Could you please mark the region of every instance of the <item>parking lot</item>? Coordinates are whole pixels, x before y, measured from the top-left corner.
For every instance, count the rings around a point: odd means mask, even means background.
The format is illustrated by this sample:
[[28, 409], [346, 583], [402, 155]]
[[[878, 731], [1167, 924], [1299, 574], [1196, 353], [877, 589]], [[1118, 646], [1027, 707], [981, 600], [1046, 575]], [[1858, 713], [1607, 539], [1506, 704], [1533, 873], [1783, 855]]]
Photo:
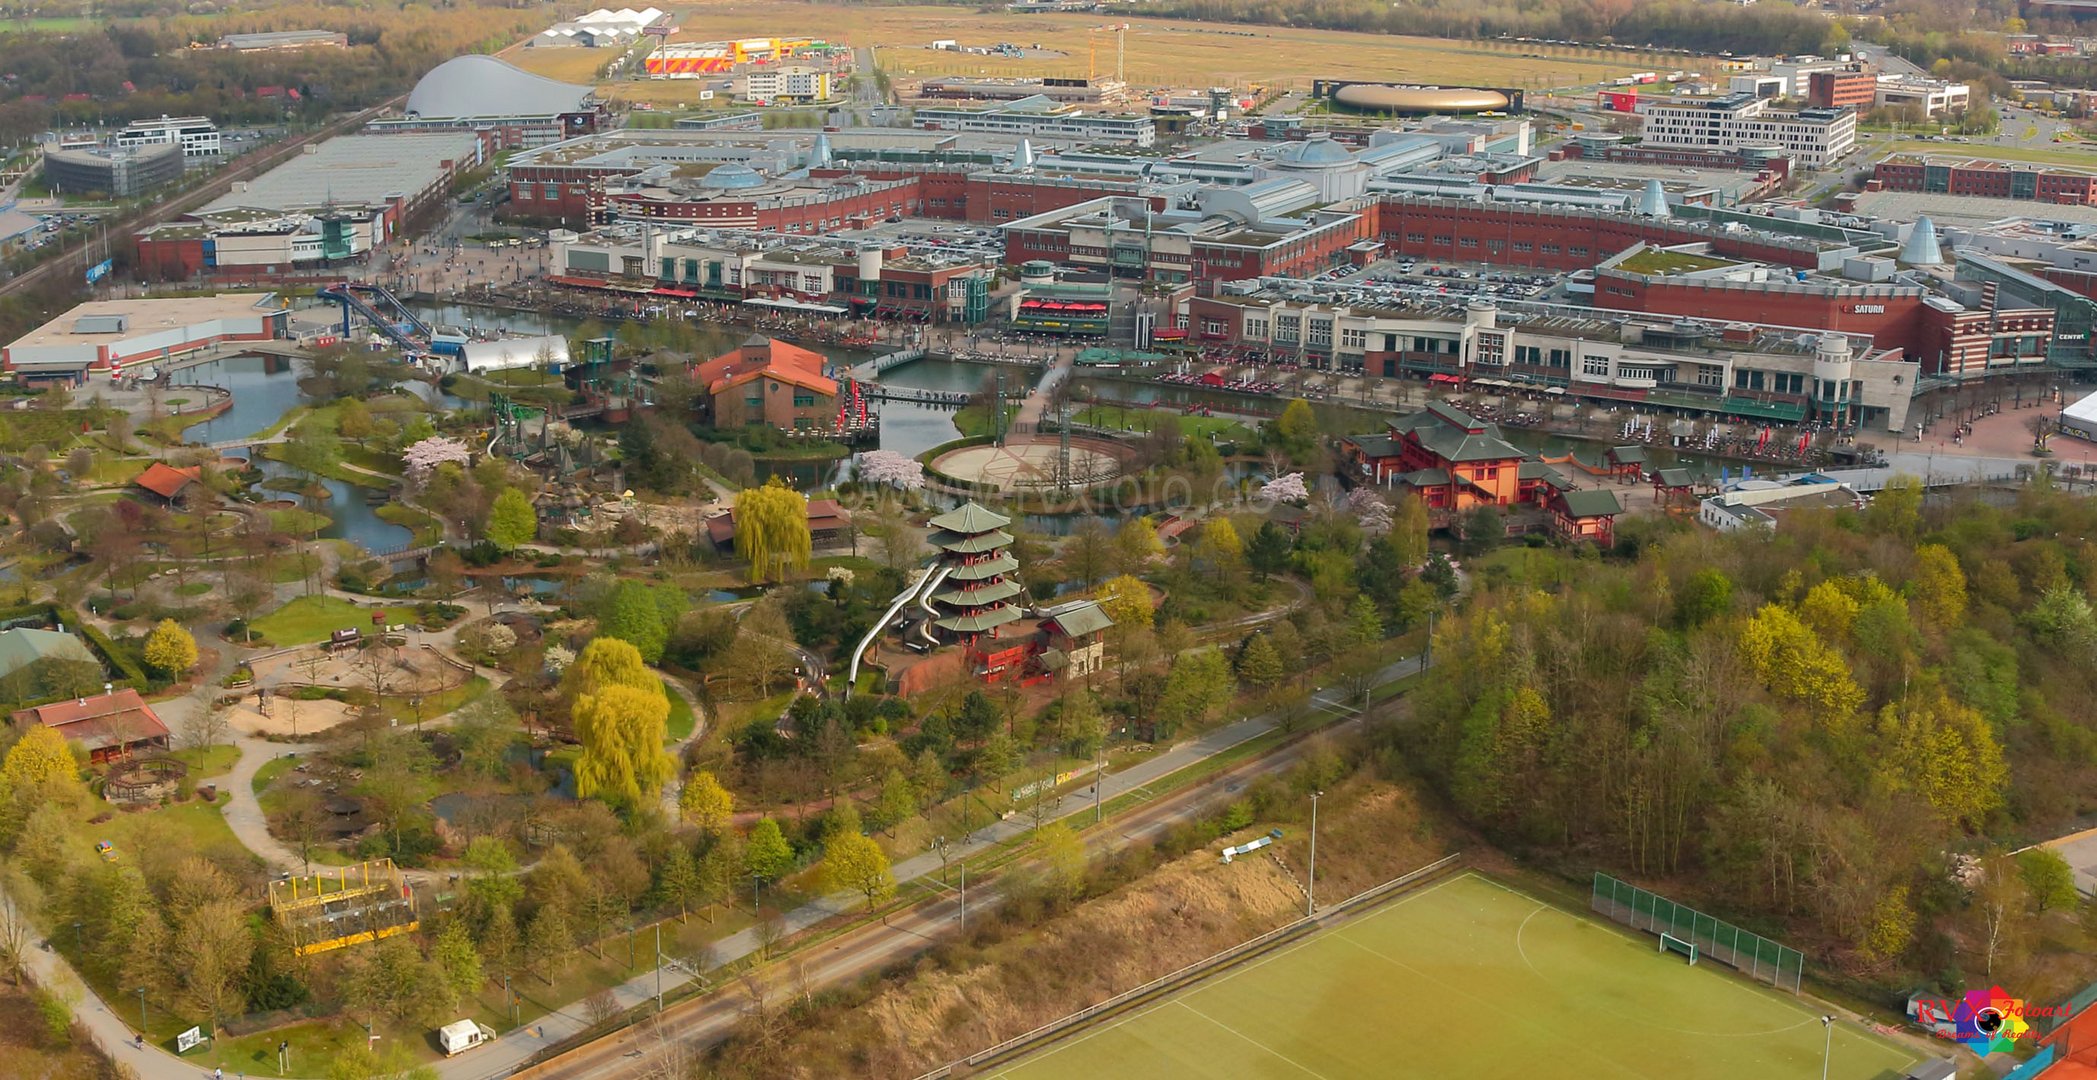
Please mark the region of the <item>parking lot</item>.
[[1364, 268], [1342, 268], [1326, 272], [1311, 280], [1340, 287], [1339, 299], [1348, 304], [1446, 303], [1453, 298], [1473, 298], [1548, 301], [1559, 278], [1552, 274], [1470, 264], [1399, 258], [1379, 261]]

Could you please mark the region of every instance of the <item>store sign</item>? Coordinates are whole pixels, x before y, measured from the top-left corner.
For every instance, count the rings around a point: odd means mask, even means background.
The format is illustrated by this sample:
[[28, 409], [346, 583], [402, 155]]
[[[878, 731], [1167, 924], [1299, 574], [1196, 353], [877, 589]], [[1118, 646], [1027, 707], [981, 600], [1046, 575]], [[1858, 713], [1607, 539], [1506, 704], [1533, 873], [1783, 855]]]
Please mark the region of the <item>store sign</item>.
[[1882, 304], [1859, 304], [1851, 306], [1849, 310], [1853, 314], [1885, 314], [1886, 306]]

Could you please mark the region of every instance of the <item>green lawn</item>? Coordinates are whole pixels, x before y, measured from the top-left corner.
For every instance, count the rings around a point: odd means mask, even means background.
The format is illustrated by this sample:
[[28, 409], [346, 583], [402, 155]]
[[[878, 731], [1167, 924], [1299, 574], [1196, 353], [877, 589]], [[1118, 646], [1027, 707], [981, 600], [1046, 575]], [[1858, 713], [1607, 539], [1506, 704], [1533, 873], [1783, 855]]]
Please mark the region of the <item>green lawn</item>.
[[[1708, 958], [1697, 966], [1656, 950], [1654, 940], [1560, 910], [1475, 874], [1463, 874], [1399, 897], [1382, 908], [1227, 971], [987, 1075], [1040, 1080], [1118, 1076], [1347, 1077], [1395, 1074], [1458, 1077], [1573, 1076], [1606, 1078], [1673, 1077], [1721, 1080], [1820, 1077], [1825, 1035], [1812, 1002], [1755, 984]], [[1897, 1073], [1916, 1059], [1910, 1051], [1847, 1022], [1835, 1025], [1826, 1076], [1843, 1080], [1872, 1080]]]
[[354, 628], [368, 632], [372, 629], [371, 611], [336, 597], [318, 595], [297, 597], [270, 614], [256, 619], [252, 624], [254, 631], [278, 646], [306, 644], [325, 640], [337, 629]]
[[326, 528], [331, 520], [327, 515], [301, 508], [268, 510], [271, 527], [277, 531], [297, 536], [311, 536]]
[[229, 744], [209, 747], [179, 750], [169, 755], [189, 765], [189, 779], [201, 781], [229, 772], [240, 757], [239, 749]]
[[666, 734], [669, 742], [677, 742], [691, 735], [696, 725], [696, 719], [691, 706], [681, 694], [665, 678], [664, 685], [670, 708], [666, 725]]
[[1078, 410], [1072, 417], [1073, 423], [1115, 430], [1149, 432], [1153, 425], [1168, 417], [1175, 419], [1184, 435], [1191, 437], [1211, 437], [1224, 439], [1250, 438], [1255, 432], [1242, 421], [1225, 417], [1207, 417], [1183, 415], [1173, 411], [1113, 405], [1094, 405]]

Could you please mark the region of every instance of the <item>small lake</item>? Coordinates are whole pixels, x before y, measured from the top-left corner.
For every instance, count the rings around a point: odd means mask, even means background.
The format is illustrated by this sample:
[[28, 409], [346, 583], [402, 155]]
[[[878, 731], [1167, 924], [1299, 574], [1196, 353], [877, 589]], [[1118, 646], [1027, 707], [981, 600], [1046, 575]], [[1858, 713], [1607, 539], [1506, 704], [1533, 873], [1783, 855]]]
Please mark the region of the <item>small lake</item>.
[[[320, 484], [331, 496], [316, 503], [301, 503], [304, 508], [328, 515], [332, 524], [319, 534], [325, 538], [349, 540], [371, 552], [383, 552], [406, 546], [413, 537], [412, 530], [381, 519], [376, 513], [376, 507], [365, 502], [366, 488], [331, 479], [321, 479]], [[265, 459], [257, 464], [266, 477], [290, 476], [303, 478], [304, 474], [285, 464]]]
[[275, 424], [287, 410], [301, 403], [295, 362], [266, 356], [237, 356], [177, 370], [172, 375], [167, 397], [180, 397], [182, 383], [224, 387], [233, 393], [233, 406], [226, 412], [201, 425], [188, 429], [187, 436], [195, 441], [220, 442], [257, 434]]

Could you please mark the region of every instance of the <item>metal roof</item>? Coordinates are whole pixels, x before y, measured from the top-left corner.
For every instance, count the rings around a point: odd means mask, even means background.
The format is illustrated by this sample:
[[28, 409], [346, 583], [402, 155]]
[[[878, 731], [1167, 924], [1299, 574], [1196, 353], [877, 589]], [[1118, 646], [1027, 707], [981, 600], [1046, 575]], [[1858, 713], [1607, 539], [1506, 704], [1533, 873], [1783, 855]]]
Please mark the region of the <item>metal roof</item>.
[[549, 116], [584, 110], [592, 89], [531, 74], [489, 55], [470, 55], [453, 58], [431, 70], [418, 81], [408, 97], [405, 113], [422, 119], [492, 117]]

